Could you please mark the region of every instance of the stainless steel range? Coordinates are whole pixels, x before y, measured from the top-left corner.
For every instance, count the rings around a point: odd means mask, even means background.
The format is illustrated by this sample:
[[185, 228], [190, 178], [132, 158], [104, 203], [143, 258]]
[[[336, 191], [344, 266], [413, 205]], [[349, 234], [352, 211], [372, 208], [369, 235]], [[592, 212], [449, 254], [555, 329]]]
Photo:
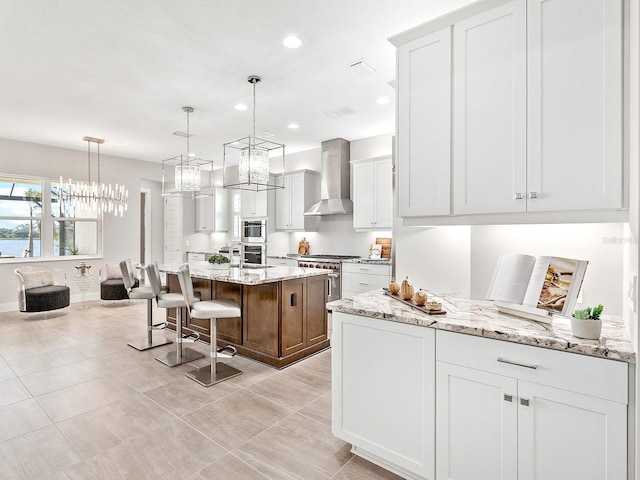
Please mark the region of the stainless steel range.
[[328, 274], [330, 279], [330, 284], [328, 301], [336, 300], [341, 298], [341, 261], [351, 259], [360, 258], [359, 256], [341, 255], [308, 255], [303, 257], [298, 257], [298, 267], [304, 267], [324, 269], [328, 270]]

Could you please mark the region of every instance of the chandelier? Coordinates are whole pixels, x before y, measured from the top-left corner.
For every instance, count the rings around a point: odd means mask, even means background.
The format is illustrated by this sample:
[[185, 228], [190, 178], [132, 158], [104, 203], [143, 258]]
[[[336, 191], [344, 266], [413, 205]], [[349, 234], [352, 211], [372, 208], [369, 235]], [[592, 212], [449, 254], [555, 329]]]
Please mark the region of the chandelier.
[[[279, 188], [283, 188], [285, 145], [269, 141], [256, 136], [256, 84], [262, 80], [258, 75], [251, 75], [246, 79], [253, 85], [253, 113], [252, 134], [248, 136], [223, 145], [223, 184], [225, 188], [229, 188], [260, 191]], [[282, 175], [280, 179], [270, 177], [270, 158], [276, 159], [279, 157], [281, 161], [281, 171]], [[227, 167], [235, 164], [237, 159], [238, 170], [237, 175], [227, 174]]]
[[[190, 114], [194, 112], [194, 108], [189, 106], [185, 106], [181, 109], [186, 113], [187, 119], [187, 129], [186, 133], [178, 132], [174, 132], [175, 135], [186, 137], [186, 141], [187, 151], [186, 155], [180, 155], [163, 161], [162, 184], [162, 196], [181, 196], [186, 194], [193, 196], [207, 196], [212, 195], [212, 190], [210, 187], [206, 193], [202, 188], [201, 181], [202, 177], [201, 170], [207, 170], [211, 178], [213, 167], [213, 161], [196, 158], [190, 151]], [[173, 178], [173, 186], [165, 177], [165, 167], [169, 171], [169, 167], [173, 167], [173, 175], [169, 174], [169, 178]], [[210, 177], [208, 187], [212, 186]]]
[[[65, 182], [61, 176], [59, 182], [59, 198], [67, 215], [72, 211], [74, 216], [76, 209], [95, 212], [99, 217], [104, 213], [109, 213], [122, 217], [128, 206], [128, 192], [124, 185], [115, 184], [115, 185], [100, 183], [100, 146], [106, 140], [92, 137], [86, 136], [82, 139], [87, 142], [88, 166], [88, 182], [72, 181], [71, 177]], [[91, 143], [97, 144], [97, 182], [91, 182]]]

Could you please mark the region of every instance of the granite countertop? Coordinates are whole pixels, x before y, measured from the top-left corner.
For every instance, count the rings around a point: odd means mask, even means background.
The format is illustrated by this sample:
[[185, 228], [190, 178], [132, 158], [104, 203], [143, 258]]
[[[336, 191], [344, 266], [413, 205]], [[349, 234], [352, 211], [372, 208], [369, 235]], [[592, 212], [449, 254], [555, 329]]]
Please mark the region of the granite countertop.
[[[328, 271], [322, 269], [279, 266], [271, 266], [264, 268], [246, 268], [228, 267], [216, 268], [207, 262], [204, 261], [200, 262], [193, 262], [189, 264], [191, 276], [211, 280], [248, 285], [255, 285], [320, 275], [326, 275]], [[160, 271], [175, 274], [178, 272], [180, 265], [160, 265]]]
[[624, 324], [621, 318], [603, 315], [602, 334], [600, 340], [589, 340], [577, 338], [572, 335], [569, 317], [554, 316], [551, 324], [546, 324], [499, 312], [491, 301], [473, 300], [457, 295], [429, 292], [429, 300], [439, 301], [447, 314], [432, 316], [414, 309], [385, 294], [381, 289], [356, 296], [352, 299], [341, 299], [327, 304], [327, 310], [335, 312], [340, 312], [404, 323], [530, 345], [634, 363], [636, 356]]
[[[345, 259], [339, 260], [343, 263], [366, 263], [375, 264], [390, 265], [392, 260], [388, 259], [379, 259], [357, 258], [352, 259]], [[296, 254], [287, 254], [285, 255], [267, 255], [267, 258], [282, 259], [305, 260], [315, 260], [309, 256]]]

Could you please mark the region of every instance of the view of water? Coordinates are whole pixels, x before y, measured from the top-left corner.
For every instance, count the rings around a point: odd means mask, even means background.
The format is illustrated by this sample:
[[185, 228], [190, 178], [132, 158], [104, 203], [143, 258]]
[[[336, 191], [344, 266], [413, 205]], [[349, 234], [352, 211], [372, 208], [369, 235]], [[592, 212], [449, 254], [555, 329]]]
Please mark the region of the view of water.
[[[22, 257], [25, 250], [28, 249], [29, 242], [28, 239], [0, 239], [0, 252], [2, 256], [9, 256]], [[40, 239], [34, 239], [33, 244], [33, 256], [35, 257], [40, 256]]]

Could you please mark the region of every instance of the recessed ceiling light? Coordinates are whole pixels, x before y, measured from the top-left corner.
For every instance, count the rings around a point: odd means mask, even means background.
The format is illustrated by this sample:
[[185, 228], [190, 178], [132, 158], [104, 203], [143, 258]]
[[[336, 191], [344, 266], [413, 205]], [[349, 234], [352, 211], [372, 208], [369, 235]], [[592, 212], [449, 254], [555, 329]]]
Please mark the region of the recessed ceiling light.
[[288, 123], [288, 128], [291, 129], [298, 129], [299, 127], [300, 126], [296, 123], [290, 123], [289, 125]]
[[239, 111], [244, 111], [248, 109], [247, 105], [243, 104], [236, 104], [234, 107], [235, 109]]
[[288, 48], [296, 48], [300, 47], [301, 43], [302, 43], [300, 39], [296, 36], [291, 35], [293, 36], [287, 36], [287, 37], [283, 39], [283, 45]]
[[387, 97], [382, 96], [384, 97], [379, 97], [376, 101], [377, 104], [382, 105], [390, 103], [390, 99]]

